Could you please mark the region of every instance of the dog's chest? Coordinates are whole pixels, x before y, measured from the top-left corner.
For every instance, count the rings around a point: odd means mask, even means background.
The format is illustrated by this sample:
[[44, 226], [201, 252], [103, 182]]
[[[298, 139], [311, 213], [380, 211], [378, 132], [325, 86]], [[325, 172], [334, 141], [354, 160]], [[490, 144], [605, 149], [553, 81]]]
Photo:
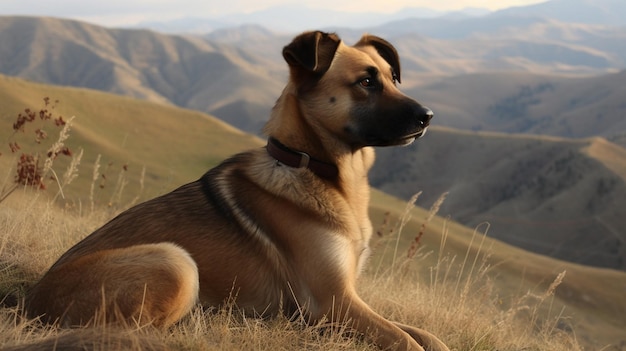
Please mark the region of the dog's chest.
[[347, 256], [346, 261], [351, 263], [345, 268], [349, 270], [351, 275], [358, 277], [363, 270], [371, 252], [369, 244], [371, 233], [371, 225], [368, 225], [370, 220], [365, 220], [365, 223], [361, 223], [353, 229], [352, 233], [344, 243], [343, 248], [338, 251]]
[[356, 270], [356, 275], [358, 276], [362, 272], [371, 252], [369, 245], [369, 240], [360, 243], [361, 245], [357, 247], [358, 251]]

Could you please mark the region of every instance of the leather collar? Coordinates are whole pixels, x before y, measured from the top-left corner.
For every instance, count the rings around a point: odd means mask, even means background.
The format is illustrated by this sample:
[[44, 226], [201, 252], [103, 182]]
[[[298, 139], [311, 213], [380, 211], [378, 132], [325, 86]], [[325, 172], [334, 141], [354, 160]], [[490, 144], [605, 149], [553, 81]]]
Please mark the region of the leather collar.
[[320, 177], [326, 179], [335, 179], [338, 175], [338, 169], [336, 165], [320, 161], [311, 157], [307, 153], [293, 150], [284, 145], [274, 138], [270, 136], [266, 147], [268, 154], [281, 163], [290, 167], [299, 168], [307, 168]]

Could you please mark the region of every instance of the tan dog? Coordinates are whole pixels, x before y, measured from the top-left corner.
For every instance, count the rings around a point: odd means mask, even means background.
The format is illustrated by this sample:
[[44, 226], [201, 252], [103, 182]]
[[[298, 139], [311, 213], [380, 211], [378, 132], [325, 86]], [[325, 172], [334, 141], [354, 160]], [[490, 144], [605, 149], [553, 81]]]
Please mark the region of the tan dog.
[[290, 79], [275, 107], [265, 130], [269, 137], [268, 147], [235, 155], [207, 173], [203, 177], [172, 192], [127, 210], [74, 246], [59, 259], [27, 295], [26, 307], [29, 314], [66, 325], [86, 325], [98, 314], [108, 321], [124, 320], [166, 327], [188, 313], [198, 299], [202, 304], [216, 306], [235, 295], [237, 306], [253, 315], [299, 314], [312, 323], [326, 317], [335, 323], [350, 323], [350, 327], [384, 349], [413, 350], [449, 350], [442, 342], [426, 331], [388, 321], [373, 311], [355, 292], [356, 279], [368, 255], [372, 229], [368, 214], [369, 189], [367, 173], [374, 160], [373, 146], [408, 145], [426, 131], [432, 112], [401, 93], [396, 86], [400, 79], [400, 64], [395, 48], [385, 40], [366, 35], [354, 46], [345, 46], [335, 34], [308, 32], [298, 36], [282, 51], [290, 69]]

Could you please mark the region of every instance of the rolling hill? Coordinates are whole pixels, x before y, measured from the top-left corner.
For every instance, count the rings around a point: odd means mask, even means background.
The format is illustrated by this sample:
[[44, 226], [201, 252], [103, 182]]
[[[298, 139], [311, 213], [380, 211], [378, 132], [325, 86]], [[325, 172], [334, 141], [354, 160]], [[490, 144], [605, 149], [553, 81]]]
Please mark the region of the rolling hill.
[[621, 230], [626, 224], [623, 212], [626, 196], [626, 150], [601, 138], [582, 139], [578, 140], [546, 137], [463, 131], [436, 127], [423, 138], [409, 148], [379, 149], [378, 160], [370, 176], [372, 186], [407, 200], [411, 192], [423, 191], [420, 204], [425, 205], [431, 203], [443, 192], [450, 192], [440, 212], [471, 227], [487, 221], [491, 224], [490, 236], [531, 251], [583, 264], [626, 269], [626, 234]]
[[[38, 108], [44, 95], [61, 101], [54, 110], [66, 116], [76, 115], [70, 138], [72, 148], [82, 148], [86, 151], [79, 176], [72, 190], [70, 204], [82, 201], [91, 181], [92, 163], [97, 154], [117, 165], [125, 161], [129, 169], [129, 191], [134, 197], [139, 166], [146, 166], [146, 188], [143, 197], [149, 198], [169, 190], [184, 182], [195, 179], [208, 168], [228, 155], [244, 149], [259, 147], [264, 143], [257, 138], [241, 132], [208, 115], [167, 105], [147, 102], [86, 89], [51, 86], [25, 81], [17, 78], [0, 76], [0, 140], [4, 141], [11, 133], [10, 126], [16, 113], [25, 107]], [[475, 259], [488, 260], [490, 281], [497, 288], [499, 300], [510, 301], [528, 292], [544, 291], [559, 272], [566, 271], [566, 277], [556, 292], [556, 299], [551, 303], [552, 313], [565, 307], [565, 314], [572, 317], [572, 327], [582, 343], [596, 349], [610, 344], [617, 345], [624, 341], [623, 330], [626, 326], [626, 305], [622, 295], [626, 285], [626, 272], [589, 267], [562, 261], [528, 252], [493, 239], [476, 237], [474, 230], [442, 217], [436, 217], [427, 223], [421, 241], [424, 258], [410, 262], [420, 273], [424, 280], [428, 280], [439, 257]], [[387, 216], [393, 225], [405, 211], [406, 203], [374, 189], [370, 209], [374, 227], [380, 226]], [[420, 207], [410, 211], [411, 216], [398, 238], [400, 247], [408, 247], [416, 234], [421, 231], [428, 212]], [[381, 243], [395, 242], [395, 238], [384, 237], [384, 232], [380, 242], [374, 242], [375, 254], [369, 269], [374, 270], [379, 262], [388, 262], [389, 258], [381, 248]], [[429, 145], [440, 143], [435, 136], [446, 131], [436, 130], [417, 144], [419, 151], [415, 157], [420, 158], [429, 153]], [[587, 143], [587, 154], [609, 156], [603, 148], [607, 147], [619, 155], [622, 151], [605, 142]], [[459, 139], [456, 149], [469, 143], [461, 132], [447, 131], [453, 139]], [[537, 148], [534, 144], [549, 143], [520, 137], [520, 143]], [[11, 215], [11, 201], [0, 207], [0, 216]], [[388, 166], [382, 148], [378, 162], [380, 166]], [[9, 155], [3, 152], [0, 161], [6, 164]], [[440, 249], [443, 231], [447, 234], [444, 245]], [[550, 310], [541, 311], [542, 318], [546, 318]], [[572, 141], [567, 143], [582, 146], [583, 142]], [[0, 263], [6, 259], [0, 249]], [[424, 196], [430, 196], [431, 190], [425, 189]], [[404, 191], [409, 194], [414, 190], [407, 187]], [[471, 170], [463, 170], [465, 175], [471, 174]], [[8, 273], [0, 270], [0, 277]], [[493, 134], [492, 139], [503, 138]], [[571, 326], [559, 326], [565, 330]], [[428, 254], [432, 250], [439, 254]], [[449, 199], [454, 201], [452, 192]], [[81, 207], [73, 207], [77, 212]]]
[[[100, 173], [111, 178], [106, 189], [102, 190], [101, 201], [107, 201], [124, 164], [128, 170], [125, 176], [128, 183], [135, 191], [129, 191], [131, 197], [137, 194], [142, 170], [145, 166], [145, 188], [153, 190], [140, 195], [150, 197], [198, 178], [208, 169], [235, 151], [257, 147], [263, 144], [258, 138], [240, 131], [215, 118], [196, 111], [177, 108], [171, 105], [152, 103], [102, 92], [79, 88], [51, 86], [0, 75], [0, 149], [2, 170], [9, 170], [16, 156], [11, 154], [7, 144], [8, 140], [19, 140], [24, 151], [38, 148], [28, 134], [11, 136], [13, 132], [11, 127], [18, 113], [27, 108], [37, 110], [43, 107], [43, 98], [48, 97], [59, 102], [54, 110], [55, 116], [75, 117], [67, 144], [76, 153], [80, 147], [85, 150], [78, 173], [91, 175], [98, 155], [102, 155]], [[82, 176], [66, 190], [72, 197], [87, 201], [87, 194], [78, 194], [79, 189], [85, 189], [91, 181], [91, 176]], [[56, 140], [56, 131], [49, 130], [49, 139]]]

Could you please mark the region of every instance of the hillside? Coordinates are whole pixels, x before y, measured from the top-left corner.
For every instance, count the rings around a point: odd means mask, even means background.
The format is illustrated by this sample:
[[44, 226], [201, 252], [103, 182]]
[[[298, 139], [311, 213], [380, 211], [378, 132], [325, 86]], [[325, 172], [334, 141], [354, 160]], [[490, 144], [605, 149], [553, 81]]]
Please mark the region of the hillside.
[[[0, 123], [5, 126], [12, 122], [14, 113], [23, 109], [24, 105], [36, 107], [40, 102], [40, 96], [52, 96], [60, 101], [58, 107], [60, 114], [77, 116], [70, 138], [73, 148], [82, 147], [86, 151], [74, 192], [68, 194], [69, 204], [78, 203], [91, 182], [92, 167], [88, 164], [99, 153], [116, 164], [127, 162], [133, 175], [126, 190], [134, 197], [136, 189], [137, 167], [146, 165], [145, 199], [169, 190], [187, 180], [195, 179], [201, 172], [225, 157], [240, 150], [261, 146], [262, 142], [256, 138], [236, 130], [209, 116], [191, 111], [84, 89], [49, 86], [7, 77], [0, 77]], [[454, 278], [462, 268], [461, 261], [485, 260], [488, 285], [493, 285], [495, 295], [486, 299], [496, 299], [504, 310], [514, 306], [523, 295], [533, 300], [527, 293], [542, 294], [560, 272], [567, 271], [565, 278], [556, 291], [556, 299], [539, 311], [539, 320], [548, 324], [563, 306], [565, 315], [572, 319], [556, 328], [565, 332], [573, 328], [579, 341], [593, 349], [623, 342], [623, 330], [626, 326], [626, 306], [622, 297], [626, 284], [626, 272], [581, 266], [530, 253], [490, 238], [476, 237], [473, 230], [439, 216], [427, 223], [421, 241], [420, 258], [409, 262], [424, 284], [432, 279], [434, 266], [441, 262], [448, 262]], [[405, 202], [374, 190], [371, 205], [373, 225], [381, 232], [382, 237], [373, 241], [374, 255], [367, 269], [369, 275], [389, 268], [393, 246], [406, 249], [422, 227], [428, 211], [420, 208], [414, 208], [398, 242], [387, 232], [404, 213]], [[22, 256], [10, 256], [16, 243], [11, 234], [0, 229], [0, 242], [6, 243], [0, 249], [0, 264], [25, 264], [27, 259], [49, 260], [49, 249], [34, 253], [31, 248], [44, 244], [29, 232], [32, 243], [21, 247]], [[15, 228], [13, 222], [28, 214], [21, 212], [20, 203], [32, 204], [31, 199], [21, 203], [21, 191], [0, 206], [0, 219], [9, 223], [5, 228]], [[88, 218], [78, 219], [78, 224], [68, 224], [73, 215], [66, 218], [60, 209], [54, 209], [44, 224], [60, 226], [64, 234], [70, 227], [75, 235], [88, 234], [76, 231], [99, 225], [84, 223]], [[426, 137], [418, 142], [420, 157], [428, 153], [427, 145], [438, 143], [436, 138]], [[425, 207], [433, 203], [423, 200], [437, 189], [425, 189], [419, 200]], [[587, 154], [595, 154], [603, 144], [588, 144]], [[449, 326], [451, 335], [458, 339], [458, 327]], [[0, 127], [0, 140], [6, 140], [7, 130]], [[385, 155], [381, 152], [377, 164], [385, 166]], [[12, 270], [2, 269], [0, 277], [10, 276]], [[82, 212], [80, 207], [63, 206], [70, 211]], [[471, 272], [469, 262], [464, 273], [478, 275], [477, 271]], [[454, 290], [455, 298], [464, 299], [459, 290]], [[68, 238], [59, 238], [59, 242], [69, 245]], [[405, 195], [417, 190], [406, 187]], [[382, 226], [385, 217], [389, 218], [387, 227]], [[445, 204], [454, 200], [452, 192]], [[454, 138], [463, 139], [458, 131]], [[613, 148], [613, 152], [619, 154], [621, 150]], [[3, 150], [2, 161], [8, 155]], [[368, 290], [370, 295], [377, 295], [373, 290]], [[499, 231], [494, 224], [491, 231]], [[435, 130], [432, 136], [443, 132]], [[599, 154], [608, 155], [600, 149]]]
[[601, 138], [580, 140], [480, 132], [470, 132], [434, 127], [424, 138], [410, 147], [379, 150], [377, 163], [370, 176], [372, 185], [388, 193], [407, 199], [410, 192], [424, 191], [420, 204], [425, 205], [432, 202], [443, 192], [450, 192], [440, 212], [472, 228], [485, 221], [491, 224], [490, 236], [532, 251], [558, 258], [589, 265], [626, 269], [626, 234], [620, 228], [626, 227], [623, 210], [626, 206], [626, 150]]
[[[210, 116], [194, 111], [129, 98], [91, 90], [40, 84], [0, 75], [0, 164], [3, 170], [8, 168], [15, 156], [11, 155], [7, 143], [12, 132], [11, 126], [20, 112], [27, 108], [37, 110], [43, 107], [43, 97], [60, 100], [54, 111], [66, 119], [75, 116], [67, 144], [76, 152], [81, 148], [85, 149], [79, 170], [80, 174], [92, 175], [96, 158], [101, 155], [101, 165], [100, 172], [109, 177], [107, 188], [103, 190], [103, 199], [108, 197], [123, 166], [127, 166], [125, 177], [133, 190], [128, 196], [136, 196], [141, 170], [145, 167], [145, 188], [153, 190], [140, 195], [151, 198], [156, 194], [197, 178], [232, 152], [261, 146], [262, 142], [258, 138], [244, 133]], [[91, 176], [79, 177], [76, 184], [68, 190], [73, 197], [85, 200], [86, 194], [78, 195], [78, 189], [85, 189], [91, 181]], [[13, 139], [25, 140], [23, 147], [25, 152], [35, 141], [18, 135]], [[51, 130], [49, 138], [56, 140], [57, 135]]]

